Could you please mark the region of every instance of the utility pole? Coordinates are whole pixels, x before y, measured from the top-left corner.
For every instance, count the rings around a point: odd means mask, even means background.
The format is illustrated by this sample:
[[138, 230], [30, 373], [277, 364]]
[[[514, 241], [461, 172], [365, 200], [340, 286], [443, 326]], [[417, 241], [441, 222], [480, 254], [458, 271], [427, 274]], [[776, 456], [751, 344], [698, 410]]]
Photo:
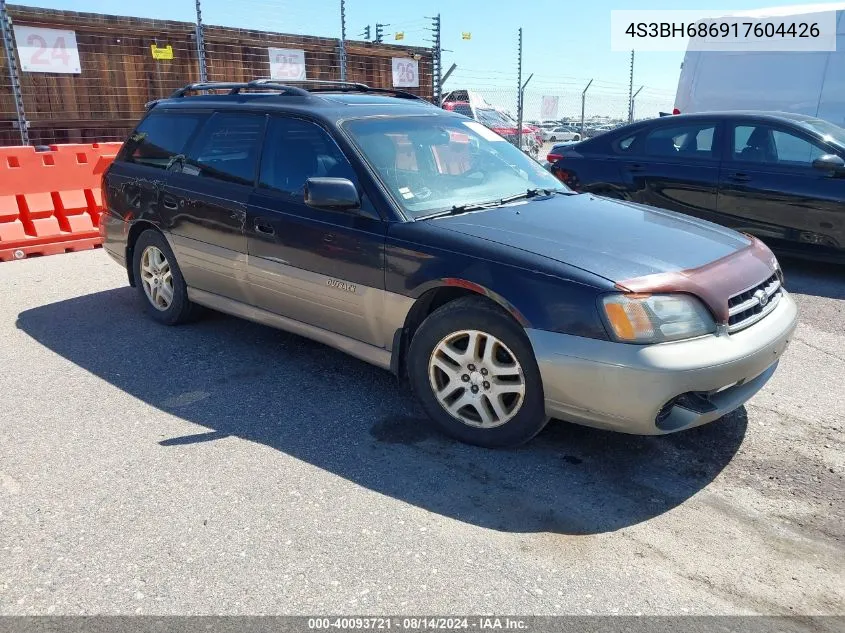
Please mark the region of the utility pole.
[[339, 51], [340, 55], [340, 81], [347, 81], [347, 66], [346, 43], [346, 30], [345, 7], [345, 0], [340, 0], [341, 31], [341, 35]]
[[383, 43], [383, 31], [384, 27], [391, 25], [385, 24], [375, 23], [375, 43]]
[[0, 33], [3, 41], [9, 73], [11, 86], [15, 104], [16, 112], [22, 145], [29, 145], [28, 123], [25, 114], [17, 63], [14, 51], [14, 44], [11, 21], [7, 11], [6, 0], [0, 0]]
[[634, 57], [635, 53], [633, 49], [631, 52], [630, 65], [629, 88], [629, 114], [628, 121], [632, 123], [633, 117], [633, 90], [634, 68]]
[[207, 69], [204, 39], [204, 33], [202, 19], [201, 4], [201, 0], [196, 0], [196, 45], [199, 68], [200, 82], [204, 83], [207, 82]]
[[521, 151], [522, 145], [522, 59], [523, 37], [522, 27], [520, 27], [518, 31], [518, 81], [517, 86], [518, 90], [517, 99], [517, 120], [518, 124], [517, 137], [517, 146]]
[[433, 101], [438, 107], [441, 105], [442, 91], [442, 72], [441, 29], [441, 20], [439, 12], [432, 20], [433, 41], [432, 60], [433, 94]]
[[634, 114], [634, 109], [635, 100], [637, 96], [643, 88], [645, 86], [641, 86], [633, 95], [631, 99], [630, 109], [629, 116], [629, 123], [633, 122]]
[[581, 111], [580, 130], [581, 138], [583, 139], [585, 128], [585, 106], [586, 94], [589, 88], [592, 83], [593, 79], [591, 79], [585, 88], [582, 92], [581, 101]]

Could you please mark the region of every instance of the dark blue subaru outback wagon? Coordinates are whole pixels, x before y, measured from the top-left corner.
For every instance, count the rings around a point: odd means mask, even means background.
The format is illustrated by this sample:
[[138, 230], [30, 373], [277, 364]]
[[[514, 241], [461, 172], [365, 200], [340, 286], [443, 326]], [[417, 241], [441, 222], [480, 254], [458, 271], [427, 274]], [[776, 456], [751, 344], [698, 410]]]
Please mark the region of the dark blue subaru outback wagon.
[[533, 160], [484, 126], [400, 91], [375, 90], [360, 84], [309, 84], [309, 89], [261, 80], [245, 83], [191, 85], [152, 105], [103, 178], [106, 208], [100, 223], [106, 251], [125, 268], [152, 318], [167, 324], [185, 323], [201, 305], [307, 336], [408, 378], [423, 407], [439, 428], [461, 440], [485, 446], [511, 446], [531, 439], [553, 417], [628, 433], [663, 434], [711, 422], [743, 404], [771, 377], [796, 325], [796, 305], [783, 287], [783, 275], [773, 254], [759, 240], [703, 221], [654, 208], [571, 192]]

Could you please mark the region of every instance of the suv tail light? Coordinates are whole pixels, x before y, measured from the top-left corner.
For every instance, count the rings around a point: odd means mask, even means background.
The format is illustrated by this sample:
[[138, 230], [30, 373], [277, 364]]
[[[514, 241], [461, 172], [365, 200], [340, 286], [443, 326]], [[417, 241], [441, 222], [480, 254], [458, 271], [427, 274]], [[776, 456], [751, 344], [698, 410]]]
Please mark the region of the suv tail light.
[[546, 159], [549, 163], [553, 163], [559, 160], [564, 158], [563, 154], [549, 153], [546, 158]]

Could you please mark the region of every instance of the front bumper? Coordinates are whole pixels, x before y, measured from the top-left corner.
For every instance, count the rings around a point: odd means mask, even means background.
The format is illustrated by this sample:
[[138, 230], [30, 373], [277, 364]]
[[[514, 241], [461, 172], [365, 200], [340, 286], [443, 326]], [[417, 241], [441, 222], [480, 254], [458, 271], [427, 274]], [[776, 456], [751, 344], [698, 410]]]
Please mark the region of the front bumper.
[[754, 395], [771, 378], [796, 326], [797, 306], [785, 290], [776, 309], [758, 323], [732, 335], [712, 335], [684, 341], [643, 346], [591, 339], [534, 329], [527, 330], [539, 366], [544, 388], [546, 412], [551, 416], [591, 426], [635, 434], [658, 435], [695, 427], [717, 419], [737, 408]]

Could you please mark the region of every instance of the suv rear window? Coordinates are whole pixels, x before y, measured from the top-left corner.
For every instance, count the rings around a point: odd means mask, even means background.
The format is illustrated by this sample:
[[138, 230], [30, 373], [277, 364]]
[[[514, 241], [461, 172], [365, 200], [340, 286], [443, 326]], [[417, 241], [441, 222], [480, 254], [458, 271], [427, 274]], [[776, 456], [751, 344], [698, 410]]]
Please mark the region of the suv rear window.
[[194, 134], [205, 116], [198, 114], [184, 114], [152, 111], [140, 124], [127, 141], [118, 160], [166, 170], [174, 157], [183, 153], [187, 143]]

